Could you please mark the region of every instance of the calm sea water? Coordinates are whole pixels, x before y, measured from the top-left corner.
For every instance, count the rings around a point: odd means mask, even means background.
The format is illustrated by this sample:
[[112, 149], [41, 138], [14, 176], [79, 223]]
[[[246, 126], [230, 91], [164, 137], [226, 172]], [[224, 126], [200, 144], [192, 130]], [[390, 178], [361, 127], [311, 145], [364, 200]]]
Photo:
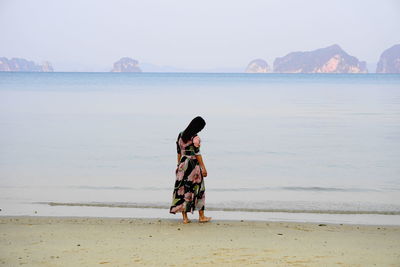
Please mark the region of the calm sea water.
[[298, 220], [311, 220], [312, 216], [319, 216], [316, 220], [355, 222], [368, 223], [379, 217], [386, 223], [400, 224], [400, 75], [369, 75], [199, 74], [177, 74], [143, 73], [139, 74], [107, 73], [0, 73], [0, 215], [45, 215], [148, 216], [172, 218], [167, 209], [171, 200], [176, 162], [175, 141], [179, 131], [183, 130], [193, 117], [200, 115], [207, 121], [206, 128], [199, 134], [202, 139], [201, 151], [210, 176], [206, 178], [206, 208], [218, 218], [258, 218]]

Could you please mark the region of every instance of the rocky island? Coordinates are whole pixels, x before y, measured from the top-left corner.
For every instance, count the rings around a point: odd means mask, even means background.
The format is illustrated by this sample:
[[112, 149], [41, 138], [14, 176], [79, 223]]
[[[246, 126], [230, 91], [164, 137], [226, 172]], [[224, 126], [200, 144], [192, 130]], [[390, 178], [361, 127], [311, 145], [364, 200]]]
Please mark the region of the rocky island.
[[142, 72], [138, 65], [139, 63], [138, 61], [128, 57], [124, 57], [114, 63], [113, 70], [112, 68], [111, 72]]
[[33, 61], [29, 61], [25, 59], [21, 58], [14, 58], [10, 59], [10, 60], [5, 57], [0, 57], [0, 71], [13, 72], [53, 72], [54, 70], [50, 62], [45, 61], [42, 65], [38, 65]]
[[245, 71], [247, 73], [267, 73], [271, 71], [269, 66], [265, 60], [261, 59], [254, 59], [256, 60], [252, 60], [248, 65]]
[[360, 61], [355, 57], [351, 56], [344, 51], [340, 46], [336, 44], [328, 47], [306, 52], [293, 52], [283, 57], [276, 58], [273, 65], [274, 72], [281, 73], [367, 73], [366, 62]]
[[381, 54], [379, 62], [378, 61], [376, 72], [379, 73], [400, 73], [400, 44], [397, 44], [386, 50]]

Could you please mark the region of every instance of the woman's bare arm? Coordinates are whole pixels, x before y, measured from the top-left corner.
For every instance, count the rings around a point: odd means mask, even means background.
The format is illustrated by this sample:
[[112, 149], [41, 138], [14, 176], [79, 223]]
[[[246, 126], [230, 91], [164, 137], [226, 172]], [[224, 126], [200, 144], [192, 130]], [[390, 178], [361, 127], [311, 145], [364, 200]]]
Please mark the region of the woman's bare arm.
[[178, 163], [176, 164], [179, 164], [181, 159], [181, 155], [179, 152], [177, 155], [177, 159]]
[[205, 166], [201, 155], [196, 155], [196, 159], [197, 159], [201, 168], [201, 169], [203, 176], [203, 177], [207, 177], [207, 171]]

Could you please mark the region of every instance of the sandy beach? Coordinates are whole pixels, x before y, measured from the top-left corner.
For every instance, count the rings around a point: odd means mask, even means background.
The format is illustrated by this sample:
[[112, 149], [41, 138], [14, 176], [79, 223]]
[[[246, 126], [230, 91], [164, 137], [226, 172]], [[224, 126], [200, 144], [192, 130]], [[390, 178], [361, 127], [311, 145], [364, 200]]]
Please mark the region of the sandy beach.
[[265, 266], [400, 266], [400, 226], [327, 225], [323, 224], [297, 223], [230, 221], [215, 221], [205, 224], [199, 224], [196, 220], [186, 226], [177, 220], [153, 219], [78, 218], [50, 217], [0, 217], [0, 266], [96, 266], [100, 265], [115, 266], [133, 266], [137, 265], [158, 266], [181, 266], [187, 264], [226, 266], [258, 265]]

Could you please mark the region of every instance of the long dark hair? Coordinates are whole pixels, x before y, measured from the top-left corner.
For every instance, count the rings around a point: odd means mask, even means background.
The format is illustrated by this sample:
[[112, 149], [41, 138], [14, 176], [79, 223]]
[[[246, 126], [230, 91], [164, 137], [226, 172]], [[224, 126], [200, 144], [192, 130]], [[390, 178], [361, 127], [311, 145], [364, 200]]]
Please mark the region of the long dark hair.
[[182, 139], [185, 143], [187, 142], [194, 136], [204, 128], [206, 124], [205, 120], [202, 117], [198, 116], [192, 120], [182, 134]]

